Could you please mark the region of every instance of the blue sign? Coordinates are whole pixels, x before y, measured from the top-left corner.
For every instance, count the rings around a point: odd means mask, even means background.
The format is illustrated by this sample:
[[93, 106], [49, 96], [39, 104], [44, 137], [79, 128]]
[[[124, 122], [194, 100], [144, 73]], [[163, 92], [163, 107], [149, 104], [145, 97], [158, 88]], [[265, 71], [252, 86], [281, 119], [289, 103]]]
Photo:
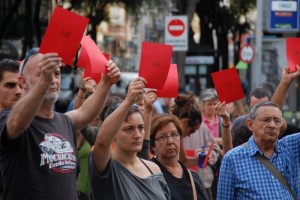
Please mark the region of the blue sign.
[[295, 32], [299, 31], [299, 0], [270, 0], [270, 10], [268, 20], [268, 31], [273, 32]]

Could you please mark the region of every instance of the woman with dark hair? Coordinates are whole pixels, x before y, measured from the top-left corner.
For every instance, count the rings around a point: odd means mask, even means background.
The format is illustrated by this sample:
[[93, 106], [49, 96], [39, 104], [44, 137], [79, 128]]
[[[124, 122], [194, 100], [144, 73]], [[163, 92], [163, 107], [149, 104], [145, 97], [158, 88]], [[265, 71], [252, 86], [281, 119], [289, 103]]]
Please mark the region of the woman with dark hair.
[[178, 118], [171, 114], [156, 115], [152, 120], [151, 126], [150, 139], [151, 150], [155, 155], [152, 161], [157, 164], [160, 168], [167, 182], [168, 186], [170, 190], [172, 200], [193, 199], [208, 199], [205, 189], [201, 180], [196, 172], [188, 170], [182, 162], [178, 161], [178, 155], [180, 151], [180, 139], [184, 131], [183, 130], [182, 125]]
[[[144, 119], [142, 114], [134, 103], [144, 92], [145, 80], [142, 78], [138, 78], [130, 83], [128, 92], [126, 98], [120, 102], [111, 104], [104, 114], [105, 118], [101, 126], [96, 138], [94, 149], [89, 158], [89, 170], [91, 182], [91, 199], [103, 199], [170, 199], [170, 193], [166, 182], [159, 167], [154, 163], [137, 157], [137, 153], [142, 149], [144, 133]], [[114, 150], [110, 147], [114, 141]]]
[[[207, 126], [202, 122], [201, 113], [199, 108], [193, 95], [189, 94], [179, 94], [177, 98], [173, 101], [176, 103], [172, 106], [172, 113], [179, 118], [183, 127], [183, 133], [182, 144], [181, 148], [183, 149], [180, 153], [180, 160], [185, 160], [184, 157], [186, 158], [184, 149], [190, 150], [194, 150], [196, 155], [200, 152], [201, 149], [205, 149], [207, 154], [210, 146], [212, 143], [212, 150], [209, 156], [207, 165], [203, 168], [197, 167], [197, 172], [201, 179], [207, 191], [209, 198], [212, 199], [212, 194], [211, 189], [214, 178], [212, 167], [217, 161], [219, 157], [220, 150], [219, 146], [210, 132]], [[190, 158], [190, 160], [194, 159], [197, 162], [193, 165], [197, 165], [198, 157]]]

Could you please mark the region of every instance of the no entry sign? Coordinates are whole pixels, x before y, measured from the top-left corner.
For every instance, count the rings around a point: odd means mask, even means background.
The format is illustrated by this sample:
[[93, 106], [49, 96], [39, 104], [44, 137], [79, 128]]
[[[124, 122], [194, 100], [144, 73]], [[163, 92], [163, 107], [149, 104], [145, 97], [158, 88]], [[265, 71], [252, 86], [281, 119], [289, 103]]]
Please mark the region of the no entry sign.
[[183, 21], [179, 19], [174, 19], [170, 21], [168, 25], [168, 31], [172, 36], [177, 37], [183, 34], [185, 30], [185, 25]]
[[165, 44], [172, 45], [173, 47], [173, 51], [187, 51], [188, 49], [188, 45], [187, 20], [187, 16], [166, 16], [165, 21]]

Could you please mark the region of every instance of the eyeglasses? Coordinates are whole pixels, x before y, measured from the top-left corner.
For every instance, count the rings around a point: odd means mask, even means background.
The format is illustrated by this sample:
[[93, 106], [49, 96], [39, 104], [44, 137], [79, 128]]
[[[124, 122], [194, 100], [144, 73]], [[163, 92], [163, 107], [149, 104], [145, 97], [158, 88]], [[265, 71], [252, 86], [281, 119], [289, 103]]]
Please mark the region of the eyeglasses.
[[260, 118], [262, 119], [258, 119], [259, 122], [264, 125], [268, 125], [273, 121], [275, 125], [275, 126], [279, 127], [280, 126], [283, 124], [283, 120], [278, 118]]
[[25, 65], [30, 58], [35, 55], [39, 52], [39, 48], [33, 48], [31, 49], [26, 53], [25, 58], [20, 66], [20, 67], [19, 71], [22, 76], [22, 73], [24, 69]]
[[163, 143], [167, 142], [168, 138], [172, 138], [173, 142], [174, 140], [178, 140], [180, 137], [181, 136], [177, 133], [173, 133], [170, 135], [163, 135], [158, 137], [154, 139], [154, 141], [158, 141], [159, 143]]

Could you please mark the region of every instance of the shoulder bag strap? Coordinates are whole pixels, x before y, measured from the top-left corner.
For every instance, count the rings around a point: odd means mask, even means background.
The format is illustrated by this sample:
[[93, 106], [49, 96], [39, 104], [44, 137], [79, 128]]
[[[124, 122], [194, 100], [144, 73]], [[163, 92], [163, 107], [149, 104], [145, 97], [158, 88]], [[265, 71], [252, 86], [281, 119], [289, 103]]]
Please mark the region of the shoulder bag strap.
[[[259, 153], [257, 152], [255, 155], [256, 158], [272, 173], [279, 181], [287, 190], [290, 193], [294, 200], [296, 200], [297, 199], [295, 194], [290, 187], [284, 176], [280, 173], [276, 167], [263, 156]], [[246, 150], [248, 147], [248, 142], [245, 143], [241, 145], [245, 146], [244, 147]]]
[[188, 168], [188, 171], [190, 178], [192, 188], [193, 194], [193, 200], [197, 200], [197, 196], [194, 180], [190, 170]]
[[295, 194], [292, 190], [284, 176], [282, 175], [274, 165], [263, 156], [261, 154], [257, 153], [256, 152], [255, 156], [267, 169], [271, 172], [288, 191], [292, 196], [294, 200], [296, 200], [297, 199]]

